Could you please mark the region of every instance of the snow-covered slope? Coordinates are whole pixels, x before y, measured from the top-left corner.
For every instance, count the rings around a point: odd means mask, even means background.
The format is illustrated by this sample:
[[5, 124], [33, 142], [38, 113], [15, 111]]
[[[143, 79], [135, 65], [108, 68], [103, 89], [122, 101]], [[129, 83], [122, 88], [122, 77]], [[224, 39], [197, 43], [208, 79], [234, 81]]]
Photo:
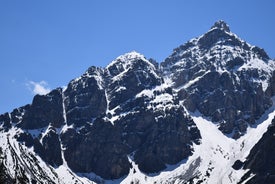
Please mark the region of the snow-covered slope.
[[114, 181], [111, 182], [124, 183], [160, 183], [206, 183], [210, 184], [215, 183], [223, 184], [238, 183], [239, 179], [248, 171], [243, 169], [235, 170], [232, 167], [237, 160], [245, 161], [245, 160], [253, 146], [257, 143], [265, 132], [275, 116], [275, 104], [259, 119], [256, 126], [248, 129], [246, 135], [237, 140], [228, 137], [221, 133], [217, 126], [208, 119], [204, 117], [198, 112], [192, 113], [190, 114], [200, 131], [202, 137], [200, 145], [194, 145], [193, 155], [175, 165], [170, 165], [162, 172], [149, 175], [140, 172], [136, 164], [131, 159], [133, 166], [129, 174], [125, 179]]
[[64, 160], [64, 164], [57, 167], [52, 167], [45, 163], [37, 154], [32, 148], [30, 149], [24, 145], [23, 145], [15, 139], [15, 138], [23, 131], [19, 129], [14, 127], [7, 132], [1, 132], [0, 138], [1, 150], [1, 156], [0, 160], [1, 166], [1, 178], [0, 182], [3, 183], [49, 183], [72, 184], [79, 183], [86, 184], [90, 184], [95, 183], [79, 176], [72, 172], [66, 165]]

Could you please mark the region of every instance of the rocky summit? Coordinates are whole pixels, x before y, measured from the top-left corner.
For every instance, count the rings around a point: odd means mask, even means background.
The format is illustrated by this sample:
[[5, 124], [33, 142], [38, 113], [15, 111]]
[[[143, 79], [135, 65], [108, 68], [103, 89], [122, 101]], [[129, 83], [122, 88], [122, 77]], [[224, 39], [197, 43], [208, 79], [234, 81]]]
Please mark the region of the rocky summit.
[[173, 54], [170, 56], [161, 64], [162, 70], [173, 82], [175, 89], [185, 94], [182, 99], [185, 107], [191, 111], [199, 110], [204, 115], [210, 117], [212, 121], [218, 123], [221, 131], [226, 134], [231, 134], [236, 139], [246, 132], [248, 126], [254, 124], [268, 108], [272, 105], [270, 92], [270, 80], [272, 76], [274, 68], [274, 61], [270, 59], [263, 49], [250, 45], [233, 34], [226, 23], [222, 21], [218, 21], [214, 25], [207, 33], [190, 41], [174, 50]]
[[249, 44], [230, 31], [229, 26], [223, 21], [218, 21], [204, 34], [174, 49], [171, 55], [162, 62], [158, 63], [134, 51], [120, 56], [103, 68], [92, 66], [80, 77], [72, 80], [65, 88], [58, 88], [45, 95], [36, 95], [33, 99], [32, 103], [15, 109], [0, 116], [0, 140], [1, 144], [0, 155], [0, 183], [7, 183], [140, 183], [245, 183], [274, 182], [274, 167], [272, 163], [272, 142], [274, 135], [274, 120], [275, 70], [275, 61], [271, 59], [263, 49]]

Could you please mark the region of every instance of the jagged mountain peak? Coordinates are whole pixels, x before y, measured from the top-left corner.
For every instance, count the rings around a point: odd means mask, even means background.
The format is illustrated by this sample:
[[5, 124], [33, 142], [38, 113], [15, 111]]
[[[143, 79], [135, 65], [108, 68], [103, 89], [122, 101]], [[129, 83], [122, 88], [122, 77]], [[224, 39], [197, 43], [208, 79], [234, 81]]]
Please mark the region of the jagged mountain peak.
[[245, 50], [249, 50], [250, 49], [250, 45], [248, 44], [235, 34], [231, 32], [228, 25], [223, 21], [218, 21], [212, 26], [210, 30], [201, 36], [196, 39], [198, 45], [201, 50], [207, 51], [216, 46], [222, 45], [226, 45], [234, 47], [243, 47]]
[[111, 76], [115, 76], [120, 75], [124, 72], [126, 72], [131, 69], [133, 69], [138, 70], [138, 69], [155, 71], [156, 69], [156, 68], [150, 61], [145, 58], [145, 56], [135, 51], [133, 51], [122, 55], [118, 57], [109, 64], [106, 68], [109, 72]]
[[[275, 114], [275, 99], [271, 97], [275, 95], [275, 64], [262, 49], [248, 44], [230, 31], [229, 26], [223, 21], [217, 21], [211, 29], [203, 35], [193, 39], [177, 48], [160, 66], [152, 59], [147, 60], [143, 55], [135, 51], [124, 54], [118, 57], [105, 67], [101, 68], [92, 66], [81, 76], [71, 81], [65, 89], [58, 88], [46, 95], [39, 95], [34, 98], [32, 104], [16, 109], [12, 112], [0, 115], [0, 142], [2, 146], [0, 150], [0, 184], [2, 174], [8, 173], [19, 167], [19, 171], [10, 177], [15, 179], [17, 173], [21, 172], [25, 183], [38, 180], [48, 183], [92, 183], [88, 180], [100, 183], [108, 182], [135, 183], [174, 183], [178, 182], [193, 183], [221, 183], [217, 181], [225, 183], [236, 183], [243, 174], [237, 175], [231, 166], [237, 159], [244, 158], [251, 148], [261, 136]], [[168, 165], [167, 172], [162, 172]], [[87, 177], [84, 182], [81, 177]], [[147, 175], [160, 172], [159, 174]]]
[[[270, 59], [264, 50], [256, 46], [253, 46], [243, 40], [235, 34], [231, 32], [228, 25], [223, 21], [217, 21], [211, 28], [208, 32], [196, 38], [192, 39], [184, 44], [174, 49], [172, 54], [161, 64], [162, 68], [174, 71], [174, 69], [178, 70], [180, 66], [180, 68], [193, 68], [199, 65], [199, 69], [200, 68], [206, 71], [210, 70], [223, 71], [236, 71], [245, 68], [263, 69], [267, 69], [269, 74], [272, 69], [272, 66], [270, 66]], [[256, 63], [261, 63], [262, 68], [254, 64]]]
[[[221, 54], [220, 52], [225, 52], [230, 54], [228, 55], [233, 55], [230, 53], [234, 50], [241, 50], [238, 53], [252, 50], [251, 49], [251, 46], [240, 38], [235, 34], [230, 31], [228, 24], [221, 20], [216, 22], [211, 28], [211, 29], [204, 34], [196, 38], [192, 39], [184, 44], [174, 49], [172, 55], [169, 56], [161, 65], [165, 67], [166, 66], [179, 61], [181, 62], [181, 58], [187, 58], [189, 61], [194, 59], [195, 56], [197, 59], [201, 60], [209, 55], [215, 55], [218, 57], [225, 54]], [[189, 63], [188, 61], [184, 63]]]
[[[220, 129], [223, 133], [229, 134], [236, 139], [245, 132], [248, 126], [254, 123], [271, 104], [269, 97], [264, 95], [264, 92], [269, 89], [270, 82], [269, 82], [274, 70], [274, 61], [269, 59], [268, 55], [264, 51], [258, 47], [250, 45], [241, 39], [235, 34], [229, 31], [229, 26], [223, 21], [217, 21], [209, 31], [197, 38], [191, 40], [175, 49], [171, 55], [161, 64], [161, 68], [167, 77], [172, 80], [172, 85], [178, 91], [183, 91], [183, 97], [182, 100], [188, 110], [194, 111], [198, 110], [203, 114], [212, 118], [212, 122], [218, 122]], [[251, 92], [258, 94], [252, 97]], [[184, 91], [188, 91], [185, 95]], [[257, 101], [256, 105], [253, 101]], [[246, 91], [245, 93], [240, 91]]]
[[225, 21], [222, 20], [218, 20], [220, 21], [215, 22], [213, 26], [212, 25], [211, 29], [218, 29], [228, 32], [230, 32], [230, 29], [228, 25]]
[[135, 51], [130, 51], [132, 52], [129, 52], [119, 56], [108, 65], [107, 68], [112, 65], [118, 62], [118, 61], [123, 62], [130, 61], [138, 59], [146, 60], [145, 59], [144, 55], [141, 54]]
[[124, 68], [126, 69], [127, 68], [132, 65], [132, 63], [138, 60], [142, 61], [147, 62], [150, 64], [151, 64], [145, 57], [145, 56], [135, 51], [130, 51], [132, 52], [129, 52], [119, 56], [114, 60], [106, 67], [107, 69], [113, 67], [115, 65], [120, 65]]
[[145, 56], [135, 51], [133, 51], [122, 55], [118, 57], [109, 64], [106, 68], [107, 72], [108, 72], [110, 77], [114, 80], [117, 80], [122, 78], [126, 75], [133, 72], [135, 73], [139, 73], [143, 75], [146, 75], [150, 73], [156, 78], [160, 78], [159, 77], [157, 73], [157, 69], [155, 65], [144, 57]]
[[140, 53], [134, 50], [133, 51], [126, 53], [116, 58], [116, 60], [123, 60], [121, 61], [126, 60], [130, 60], [139, 58], [142, 59], [146, 60], [145, 59], [144, 55], [143, 55]]

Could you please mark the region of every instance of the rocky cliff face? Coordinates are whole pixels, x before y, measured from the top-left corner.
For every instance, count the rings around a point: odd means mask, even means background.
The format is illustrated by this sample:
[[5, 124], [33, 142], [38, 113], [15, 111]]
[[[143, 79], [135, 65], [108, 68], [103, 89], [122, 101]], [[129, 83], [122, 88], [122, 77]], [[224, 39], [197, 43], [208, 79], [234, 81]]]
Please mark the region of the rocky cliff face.
[[[129, 159], [131, 155], [141, 171], [148, 173], [158, 172], [166, 168], [166, 164], [175, 164], [192, 154], [192, 143], [199, 144], [200, 134], [193, 121], [185, 112], [184, 108], [180, 106], [177, 97], [169, 86], [165, 84], [163, 79], [155, 66], [138, 53], [132, 52], [119, 57], [105, 68], [90, 67], [81, 77], [71, 81], [66, 89], [57, 89], [44, 96], [35, 96], [32, 104], [15, 110], [1, 116], [2, 127], [7, 131], [12, 125], [23, 130], [16, 135], [16, 139], [35, 151], [45, 162], [54, 167], [61, 165], [65, 162], [72, 171], [86, 173], [93, 172], [106, 179], [116, 179], [128, 174], [131, 166]], [[61, 159], [64, 154], [64, 160]]]
[[[205, 34], [186, 43], [176, 48], [170, 56], [159, 65], [152, 60], [148, 60], [142, 55], [136, 52], [132, 52], [118, 57], [105, 68], [91, 67], [80, 77], [71, 81], [65, 89], [58, 88], [45, 95], [36, 95], [31, 104], [16, 109], [12, 112], [0, 115], [1, 142], [5, 145], [1, 151], [0, 166], [4, 168], [0, 176], [6, 180], [17, 180], [22, 179], [26, 183], [33, 181], [42, 181], [50, 183], [61, 183], [65, 179], [60, 176], [61, 168], [66, 168], [75, 182], [83, 182], [75, 173], [94, 173], [104, 179], [118, 179], [137, 169], [146, 174], [157, 173], [166, 169], [168, 165], [174, 165], [187, 158], [193, 154], [194, 146], [199, 146], [202, 142], [200, 131], [189, 112], [197, 112], [211, 120], [226, 136], [237, 139], [246, 133], [272, 104], [271, 98], [275, 93], [274, 61], [270, 59], [263, 49], [250, 45], [233, 34], [225, 22], [219, 21]], [[20, 170], [19, 178], [11, 171], [10, 164], [20, 168], [28, 167], [26, 171]], [[31, 169], [26, 162], [39, 167], [39, 162], [34, 154], [46, 164], [35, 170]], [[13, 159], [8, 159], [9, 155], [13, 155]], [[249, 163], [245, 167], [250, 168]], [[195, 164], [193, 170], [195, 174]]]
[[231, 134], [235, 139], [244, 134], [248, 126], [253, 124], [263, 113], [267, 109], [272, 105], [270, 98], [270, 92], [267, 93], [267, 88], [274, 83], [269, 82], [274, 68], [274, 63], [266, 54], [263, 49], [250, 45], [233, 34], [225, 22], [219, 21], [205, 34], [186, 43], [175, 49], [172, 55], [170, 56], [161, 64], [163, 72], [173, 81], [173, 87], [178, 91], [183, 91], [184, 94], [181, 99], [187, 109], [191, 111], [199, 110], [202, 114], [211, 118], [213, 122], [217, 122], [222, 132], [226, 134]]
[[274, 147], [275, 147], [274, 143], [275, 139], [275, 119], [273, 119], [271, 125], [269, 126], [267, 131], [260, 140], [253, 148], [248, 156], [244, 162], [238, 161], [234, 164], [236, 170], [243, 168], [244, 169], [248, 170], [245, 174], [241, 179], [239, 183], [260, 184], [260, 183], [265, 184], [271, 184], [275, 182], [275, 170], [274, 166], [275, 162], [274, 156], [275, 152]]

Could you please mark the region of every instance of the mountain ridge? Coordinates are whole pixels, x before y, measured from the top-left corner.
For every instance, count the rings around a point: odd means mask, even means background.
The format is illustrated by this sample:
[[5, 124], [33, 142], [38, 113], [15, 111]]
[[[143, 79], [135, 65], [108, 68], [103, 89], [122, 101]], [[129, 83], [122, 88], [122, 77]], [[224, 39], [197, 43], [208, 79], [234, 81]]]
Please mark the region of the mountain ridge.
[[[6, 113], [0, 116], [1, 131], [3, 135], [0, 140], [5, 146], [1, 153], [4, 158], [11, 156], [15, 159], [4, 159], [4, 177], [28, 183], [40, 179], [52, 183], [62, 183], [62, 173], [68, 175], [81, 183], [100, 182], [134, 176], [136, 172], [147, 178], [154, 173], [161, 175], [163, 170], [188, 159], [183, 167], [189, 167], [172, 180], [180, 178], [179, 182], [183, 181], [192, 183], [194, 180], [198, 183], [212, 181], [220, 167], [217, 159], [230, 159], [225, 163], [230, 166], [237, 159], [225, 151], [229, 152], [224, 143], [211, 145], [221, 151], [220, 156], [216, 156], [209, 144], [205, 140], [213, 140], [202, 129], [212, 130], [220, 139], [224, 139], [237, 148], [248, 132], [257, 125], [266, 112], [275, 105], [272, 99], [275, 93], [275, 64], [262, 49], [248, 44], [231, 32], [229, 26], [223, 21], [217, 21], [205, 35], [193, 39], [175, 49], [170, 56], [157, 66], [155, 62], [134, 51], [119, 56], [104, 68], [92, 66], [80, 77], [70, 81], [66, 88], [58, 88], [45, 95], [36, 95], [31, 104], [15, 109], [10, 113]], [[21, 170], [21, 174], [16, 179], [16, 174], [11, 174], [9, 166], [24, 167], [15, 163], [30, 161], [39, 167], [39, 163], [32, 159], [36, 153], [43, 163], [43, 168], [49, 173], [45, 173], [40, 169], [36, 172], [30, 169], [25, 172]], [[202, 158], [198, 154], [201, 145], [211, 152], [212, 157]], [[264, 132], [264, 128], [258, 134], [258, 139], [252, 141], [254, 145]], [[234, 175], [233, 181], [241, 180], [241, 176]], [[90, 179], [83, 181], [81, 173]], [[19, 150], [15, 157], [13, 150]], [[253, 147], [250, 143], [248, 150]]]

